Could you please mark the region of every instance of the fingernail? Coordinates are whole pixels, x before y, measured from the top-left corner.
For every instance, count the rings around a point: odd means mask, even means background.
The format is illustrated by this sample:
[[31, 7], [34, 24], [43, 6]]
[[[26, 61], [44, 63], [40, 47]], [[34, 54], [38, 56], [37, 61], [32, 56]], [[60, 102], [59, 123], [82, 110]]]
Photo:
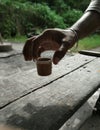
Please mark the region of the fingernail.
[[60, 59], [57, 57], [55, 58], [54, 59], [54, 64], [57, 64], [58, 63]]

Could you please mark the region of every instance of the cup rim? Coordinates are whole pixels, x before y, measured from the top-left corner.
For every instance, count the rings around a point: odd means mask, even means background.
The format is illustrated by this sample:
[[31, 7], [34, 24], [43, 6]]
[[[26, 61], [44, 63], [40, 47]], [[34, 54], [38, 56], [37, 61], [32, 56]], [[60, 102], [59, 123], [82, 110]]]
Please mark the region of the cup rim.
[[41, 64], [46, 63], [51, 63], [52, 61], [52, 59], [50, 58], [43, 57], [39, 57], [36, 62], [39, 63], [43, 63]]

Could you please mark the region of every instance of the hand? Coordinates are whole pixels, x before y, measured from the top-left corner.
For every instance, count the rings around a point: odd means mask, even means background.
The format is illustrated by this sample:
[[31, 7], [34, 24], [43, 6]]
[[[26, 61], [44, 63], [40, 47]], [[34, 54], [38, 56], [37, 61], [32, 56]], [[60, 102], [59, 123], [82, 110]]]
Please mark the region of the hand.
[[23, 49], [23, 52], [25, 60], [32, 60], [32, 59], [34, 60], [38, 58], [39, 56], [40, 58], [41, 53], [47, 50], [54, 50], [55, 52], [53, 58], [53, 63], [56, 64], [62, 59], [68, 50], [69, 49], [74, 45], [77, 40], [77, 39], [74, 32], [69, 29], [70, 30], [56, 29], [48, 29], [44, 31], [44, 32], [37, 36], [35, 36], [27, 40]]

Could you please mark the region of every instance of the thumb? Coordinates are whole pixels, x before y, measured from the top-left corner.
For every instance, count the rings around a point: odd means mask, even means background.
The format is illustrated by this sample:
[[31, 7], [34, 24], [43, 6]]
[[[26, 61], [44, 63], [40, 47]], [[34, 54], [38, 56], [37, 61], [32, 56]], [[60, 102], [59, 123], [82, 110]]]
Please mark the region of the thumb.
[[54, 54], [53, 58], [53, 62], [54, 64], [58, 64], [58, 63], [65, 55], [68, 49], [64, 46], [64, 44], [58, 49], [60, 50], [57, 50]]

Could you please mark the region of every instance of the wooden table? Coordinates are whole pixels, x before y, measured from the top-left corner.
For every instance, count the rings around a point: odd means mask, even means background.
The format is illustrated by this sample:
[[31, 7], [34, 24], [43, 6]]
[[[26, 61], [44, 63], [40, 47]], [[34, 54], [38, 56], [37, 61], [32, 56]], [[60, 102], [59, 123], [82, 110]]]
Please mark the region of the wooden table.
[[100, 86], [100, 58], [93, 57], [89, 56], [85, 56], [80, 54], [76, 54], [72, 56], [65, 56], [61, 62], [57, 65], [53, 65], [52, 75], [44, 77], [38, 76], [35, 65], [33, 62], [28, 62], [24, 61], [22, 54], [16, 52], [12, 52], [10, 53], [1, 53], [0, 58], [0, 124], [6, 124], [29, 130], [58, 130], [84, 103]]

